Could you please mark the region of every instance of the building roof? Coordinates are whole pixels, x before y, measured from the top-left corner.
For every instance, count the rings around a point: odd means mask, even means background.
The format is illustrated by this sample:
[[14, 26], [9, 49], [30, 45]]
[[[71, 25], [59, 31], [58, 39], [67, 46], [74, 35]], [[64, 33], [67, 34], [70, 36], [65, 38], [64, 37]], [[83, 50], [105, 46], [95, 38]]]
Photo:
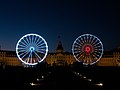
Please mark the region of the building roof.
[[61, 42], [60, 40], [56, 49], [57, 50], [63, 50], [63, 47]]
[[118, 47], [113, 49], [112, 51], [115, 52], [120, 52], [120, 46]]

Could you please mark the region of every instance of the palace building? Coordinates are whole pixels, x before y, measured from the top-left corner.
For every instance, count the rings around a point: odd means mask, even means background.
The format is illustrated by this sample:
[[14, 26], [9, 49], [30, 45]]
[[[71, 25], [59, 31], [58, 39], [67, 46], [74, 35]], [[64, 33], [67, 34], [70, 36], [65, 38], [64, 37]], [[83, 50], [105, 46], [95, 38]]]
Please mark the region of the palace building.
[[51, 64], [51, 66], [55, 64], [56, 65], [70, 65], [74, 63], [76, 61], [71, 53], [67, 52], [64, 52], [64, 50], [61, 42], [60, 40], [56, 49], [56, 52], [54, 53], [49, 53], [46, 59], [46, 61], [50, 66]]
[[[44, 60], [49, 66], [58, 65], [63, 65], [63, 66], [67, 65], [71, 65], [75, 62], [77, 62], [74, 57], [72, 53], [68, 52], [64, 52], [64, 48], [63, 48], [61, 40], [60, 42], [59, 40], [58, 45], [55, 52], [53, 53], [48, 53], [48, 54], [45, 60]], [[116, 48], [110, 51], [104, 51], [102, 58], [95, 64], [98, 66], [120, 66], [120, 47], [119, 47], [117, 48]], [[24, 66], [24, 64], [18, 59], [15, 51], [12, 51], [0, 50], [0, 65], [7, 66]]]

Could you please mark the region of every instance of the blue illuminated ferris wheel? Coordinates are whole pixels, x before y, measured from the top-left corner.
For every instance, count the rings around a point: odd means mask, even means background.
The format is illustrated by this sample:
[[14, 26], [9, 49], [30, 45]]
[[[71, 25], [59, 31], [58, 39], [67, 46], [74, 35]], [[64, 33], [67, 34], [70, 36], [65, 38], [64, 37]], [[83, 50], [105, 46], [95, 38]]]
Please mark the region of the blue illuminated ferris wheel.
[[24, 63], [25, 64], [31, 65], [35, 65], [41, 62], [46, 58], [48, 51], [48, 47], [47, 43], [44, 38], [37, 34], [27, 34], [25, 35], [21, 38], [20, 39], [17, 44], [16, 47], [16, 53], [20, 61]]
[[81, 62], [85, 65], [92, 65], [99, 61], [103, 54], [103, 45], [99, 38], [98, 38], [95, 36], [91, 34], [84, 34], [80, 36], [74, 41], [74, 42], [72, 46], [72, 52], [74, 56], [75, 59], [79, 62]]

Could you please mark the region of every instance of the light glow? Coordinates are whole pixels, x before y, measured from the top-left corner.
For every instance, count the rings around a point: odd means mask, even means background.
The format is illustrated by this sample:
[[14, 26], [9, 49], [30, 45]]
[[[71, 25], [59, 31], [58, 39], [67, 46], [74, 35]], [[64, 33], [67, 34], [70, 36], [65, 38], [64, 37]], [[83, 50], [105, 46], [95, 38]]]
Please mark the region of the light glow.
[[98, 86], [103, 86], [103, 83], [97, 83], [99, 84], [94, 84]]

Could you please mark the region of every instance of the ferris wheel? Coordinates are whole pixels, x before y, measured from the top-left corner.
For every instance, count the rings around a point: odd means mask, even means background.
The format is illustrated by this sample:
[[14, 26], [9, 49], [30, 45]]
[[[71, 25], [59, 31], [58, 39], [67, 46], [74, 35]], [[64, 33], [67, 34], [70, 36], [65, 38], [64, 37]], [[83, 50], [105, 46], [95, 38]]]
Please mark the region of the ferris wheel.
[[41, 62], [46, 58], [48, 51], [48, 47], [47, 43], [44, 38], [37, 34], [27, 34], [25, 35], [21, 38], [20, 39], [17, 43], [16, 48], [16, 52], [17, 56], [21, 62], [25, 63], [23, 64], [31, 65], [35, 65]]
[[81, 62], [85, 65], [92, 65], [99, 61], [103, 54], [103, 45], [101, 41], [99, 40], [101, 39], [99, 39], [95, 36], [91, 34], [84, 34], [80, 36], [74, 41], [74, 42], [72, 46], [72, 52], [74, 56], [75, 59], [79, 62]]

